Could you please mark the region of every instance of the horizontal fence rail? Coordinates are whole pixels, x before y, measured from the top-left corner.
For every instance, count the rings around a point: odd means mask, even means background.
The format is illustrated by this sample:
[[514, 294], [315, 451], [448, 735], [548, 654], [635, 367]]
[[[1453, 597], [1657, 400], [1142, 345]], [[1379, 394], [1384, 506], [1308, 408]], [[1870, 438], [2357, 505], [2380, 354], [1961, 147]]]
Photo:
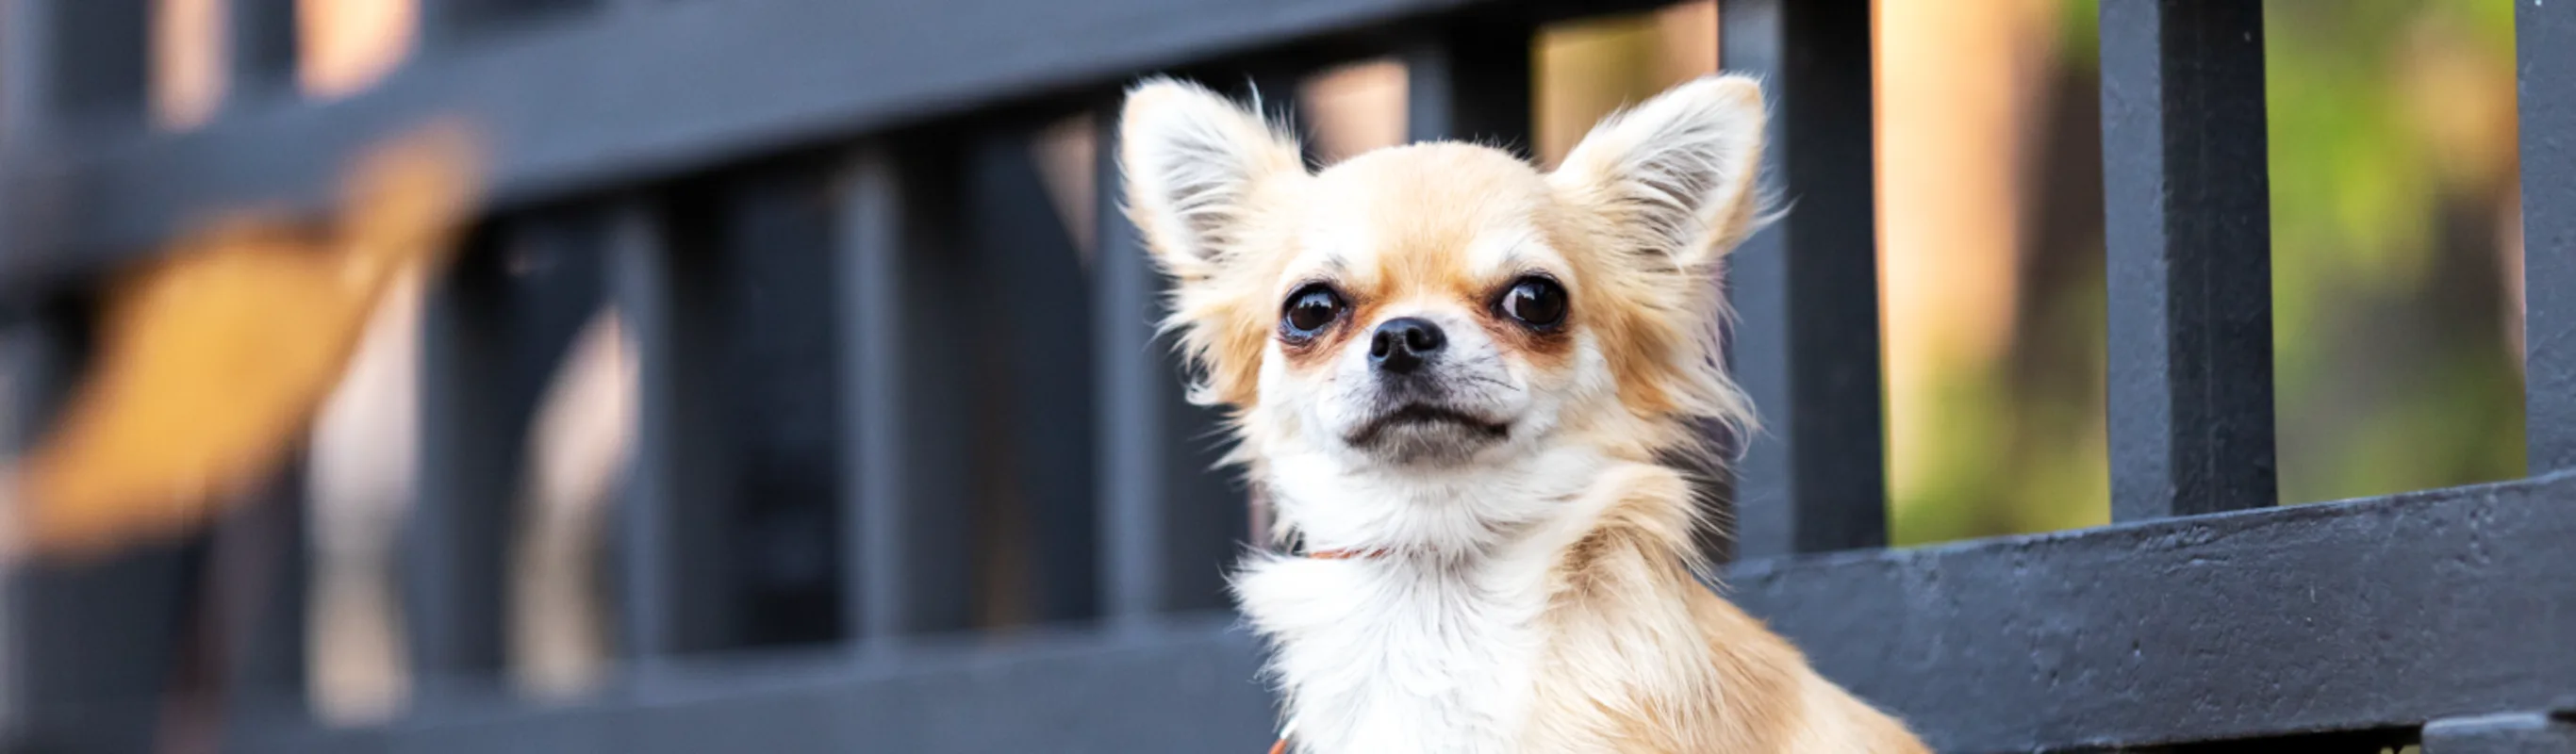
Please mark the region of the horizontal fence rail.
[[1730, 574], [1735, 599], [1808, 648], [1822, 671], [1921, 725], [1938, 751], [2057, 751], [2382, 729], [2498, 710], [2565, 710], [2576, 703], [2576, 658], [2563, 650], [2576, 629], [2576, 589], [2543, 575], [2571, 566], [2568, 548], [2546, 545], [2576, 534], [2576, 522], [2559, 503], [2576, 491], [2576, 478], [2555, 475], [2510, 483], [2120, 525], [2105, 529], [1912, 549], [1746, 564]]
[[[2557, 576], [2576, 566], [2576, 551], [2554, 545], [2576, 535], [2576, 521], [2549, 504], [2576, 493], [2576, 477], [2557, 475], [2524, 481], [1895, 551], [1855, 552], [1742, 562], [1729, 575], [1730, 596], [1800, 643], [1828, 676], [1901, 713], [1943, 752], [2075, 751], [2400, 727], [2499, 709], [2565, 710], [2576, 704], [2576, 663], [2564, 638], [2576, 634], [2576, 588]], [[947, 699], [940, 715], [958, 729], [930, 732], [873, 709], [781, 722], [796, 727], [938, 736], [935, 751], [1000, 750], [951, 745], [967, 740], [1037, 742], [1062, 731], [1074, 742], [1110, 723], [1016, 716], [1015, 711], [1050, 709], [1063, 686], [1129, 689], [1093, 678], [1150, 678], [1183, 666], [1249, 674], [1256, 663], [1254, 644], [1226, 624], [1161, 624], [1130, 639], [1148, 650], [1091, 652], [1081, 673], [1051, 674], [1069, 650], [1052, 645], [919, 659], [921, 673], [987, 689], [990, 695]], [[639, 689], [648, 698], [584, 713], [623, 720], [647, 714], [714, 726], [728, 710], [802, 705], [864, 691], [873, 682], [842, 679], [770, 686], [767, 673], [707, 673], [723, 683]], [[576, 726], [515, 712], [421, 725], [430, 741], [499, 740]], [[1167, 722], [1130, 722], [1171, 743], [1146, 750], [1210, 751], [1260, 744], [1258, 733], [1221, 737]], [[1243, 725], [1267, 725], [1265, 696], [1239, 675], [1192, 690], [1236, 697]], [[704, 751], [639, 734], [603, 751]], [[1140, 706], [1175, 703], [1177, 688], [1136, 686]], [[335, 746], [389, 735], [381, 732], [308, 733]]]
[[[493, 151], [489, 195], [499, 207], [703, 170], [792, 148], [1028, 100], [1114, 91], [1131, 73], [1290, 46], [1362, 44], [1389, 24], [1419, 23], [1504, 5], [1490, 0], [1133, 0], [1073, 4], [1019, 0], [959, 0], [915, 13], [829, 0], [639, 3], [623, 12], [535, 28], [426, 56], [375, 88], [332, 103], [287, 103], [175, 136], [37, 128], [31, 132], [43, 147], [15, 154], [0, 223], [12, 250], [0, 272], [0, 288], [80, 270], [151, 247], [200, 213], [252, 200], [318, 211], [344, 167], [365, 147], [408, 127], [442, 117], [472, 122]], [[1517, 10], [1529, 18], [1570, 17], [1653, 7], [1651, 0], [1559, 0]], [[65, 212], [64, 201], [116, 196]]]
[[[424, 0], [416, 58], [371, 89], [326, 102], [294, 93], [296, 2], [230, 0], [225, 104], [204, 126], [173, 134], [146, 127], [146, 0], [0, 0], [0, 310], [9, 329], [6, 441], [23, 449], [85, 363], [99, 279], [223, 211], [256, 204], [317, 216], [360, 151], [434, 118], [469, 121], [492, 151], [487, 199], [457, 260], [430, 288], [422, 335], [420, 468], [397, 549], [411, 704], [384, 724], [330, 728], [305, 710], [300, 596], [208, 598], [198, 586], [257, 566], [305, 579], [293, 541], [295, 490], [214, 534], [89, 565], [24, 568], [6, 581], [0, 751], [145, 751], [180, 668], [234, 668], [220, 740], [241, 751], [1255, 751], [1277, 723], [1256, 644], [1228, 616], [1223, 569], [1253, 535], [1243, 491], [1218, 468], [1220, 415], [1184, 401], [1181, 369], [1156, 330], [1163, 284], [1118, 205], [1116, 95], [1139, 74], [1176, 71], [1295, 116], [1287, 87], [1326, 65], [1380, 55], [1405, 63], [1408, 135], [1534, 149], [1532, 40], [1542, 22], [1651, 9], [1645, 0], [961, 0], [911, 7], [829, 0]], [[2525, 256], [2529, 478], [2494, 484], [2277, 508], [2262, 5], [2255, 0], [2101, 0], [2112, 526], [1890, 550], [1878, 289], [1873, 20], [1868, 0], [1721, 0], [1721, 65], [1765, 76], [1775, 116], [1768, 170], [1792, 210], [1733, 257], [1727, 358], [1767, 421], [1720, 484], [1733, 528], [1725, 592], [1803, 647], [1823, 673], [1904, 718], [1941, 752], [2252, 749], [2421, 743], [2426, 754], [2569, 750], [2576, 696], [2576, 344], [2576, 261], [2576, 3], [2515, 2]], [[508, 689], [510, 577], [527, 425], [566, 347], [599, 312], [614, 312], [639, 359], [633, 463], [599, 536], [614, 670], [591, 696], [539, 704]], [[1088, 123], [1092, 203], [1077, 220], [1052, 207], [1026, 144], [1044, 125]], [[206, 641], [180, 629], [206, 621], [258, 639]]]

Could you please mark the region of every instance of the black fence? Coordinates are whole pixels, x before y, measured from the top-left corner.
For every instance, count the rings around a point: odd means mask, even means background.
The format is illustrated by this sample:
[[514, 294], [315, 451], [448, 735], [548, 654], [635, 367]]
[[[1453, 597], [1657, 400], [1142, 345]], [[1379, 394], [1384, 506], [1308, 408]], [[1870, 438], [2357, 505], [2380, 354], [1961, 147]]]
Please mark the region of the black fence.
[[[1084, 112], [1106, 121], [1122, 84], [1156, 69], [1270, 86], [1335, 62], [1392, 53], [1408, 62], [1411, 135], [1530, 143], [1530, 36], [1540, 22], [1644, 8], [1616, 0], [963, 0], [907, 5], [816, 0], [429, 0], [420, 53], [380, 87], [325, 105], [293, 95], [290, 0], [232, 0], [233, 97], [205, 128], [165, 135], [144, 128], [146, 0], [7, 0], [0, 74], [0, 278], [22, 360], [23, 420], [41, 417], [79, 366], [97, 273], [156, 248], [191, 216], [256, 200], [316, 211], [357, 150], [434, 116], [471, 119], [494, 147], [488, 213], [433, 296], [425, 345], [422, 479], [401, 558], [416, 690], [404, 716], [380, 727], [324, 728], [303, 712], [292, 590], [248, 606], [191, 601], [204, 541], [17, 573], [8, 588], [11, 751], [142, 751], [182, 655], [177, 626], [209, 613], [257, 626], [208, 651], [235, 670], [222, 740], [242, 751], [1260, 751], [1275, 724], [1252, 642], [1229, 625], [1219, 574], [1247, 531], [1239, 491], [1208, 468], [1210, 416], [1181, 402], [1176, 370], [1150, 329], [1159, 284], [1109, 201], [1085, 268], [1019, 146], [1037, 125]], [[2576, 518], [2576, 298], [2576, 185], [2576, 4], [2516, 0], [2527, 275], [2530, 477], [2514, 482], [2275, 508], [2262, 12], [2254, 0], [2102, 0], [2101, 64], [2108, 222], [2114, 525], [1894, 551], [1886, 543], [1872, 178], [1871, 19], [1865, 0], [1726, 0], [1721, 9], [1724, 68], [1766, 75], [1776, 101], [1775, 176], [1797, 210], [1740, 251], [1733, 273], [1735, 368], [1771, 425], [1740, 466], [1733, 597], [1806, 647], [1824, 673], [1909, 720], [1942, 752], [2138, 749], [2368, 750], [2419, 742], [2431, 753], [2576, 751]], [[611, 540], [620, 669], [587, 701], [539, 706], [499, 682], [508, 487], [537, 378], [584, 313], [606, 303], [625, 313], [642, 357], [640, 448]], [[500, 248], [550, 249], [546, 274], [505, 275]], [[1097, 194], [1116, 197], [1113, 145], [1101, 143]], [[294, 518], [290, 499], [249, 514]]]

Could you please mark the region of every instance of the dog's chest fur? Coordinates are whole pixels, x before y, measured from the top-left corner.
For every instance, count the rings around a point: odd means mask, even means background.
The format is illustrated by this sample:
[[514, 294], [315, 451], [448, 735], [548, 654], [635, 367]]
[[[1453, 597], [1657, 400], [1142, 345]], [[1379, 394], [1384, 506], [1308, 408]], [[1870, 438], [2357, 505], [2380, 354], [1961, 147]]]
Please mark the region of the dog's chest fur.
[[1276, 557], [1255, 560], [1238, 576], [1237, 587], [1248, 617], [1276, 648], [1272, 668], [1287, 691], [1300, 752], [1418, 751], [1497, 752], [1513, 750], [1529, 709], [1542, 638], [1539, 617], [1547, 598], [1533, 578], [1515, 578], [1518, 569], [1487, 559], [1441, 561], [1425, 556], [1392, 556], [1375, 559], [1329, 560]]

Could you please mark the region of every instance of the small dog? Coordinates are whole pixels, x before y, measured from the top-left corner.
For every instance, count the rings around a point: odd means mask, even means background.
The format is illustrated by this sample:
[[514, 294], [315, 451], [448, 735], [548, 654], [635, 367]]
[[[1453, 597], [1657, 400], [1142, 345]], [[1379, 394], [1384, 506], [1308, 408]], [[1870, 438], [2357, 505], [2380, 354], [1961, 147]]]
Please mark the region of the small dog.
[[1293, 138], [1208, 89], [1158, 78], [1130, 90], [1120, 131], [1129, 213], [1175, 286], [1171, 327], [1198, 373], [1192, 399], [1231, 408], [1240, 461], [1273, 502], [1279, 528], [1307, 545], [1306, 556], [1253, 554], [1233, 580], [1242, 609], [1274, 651], [1269, 666], [1287, 701], [1290, 744], [1299, 752], [1783, 752], [1847, 754], [1929, 751], [1902, 725], [1814, 673], [1797, 649], [1706, 588], [1692, 534], [1702, 523], [1676, 455], [1705, 451], [1695, 420], [1750, 424], [1750, 406], [1719, 366], [1714, 326], [1723, 312], [1714, 279], [1720, 258], [1755, 226], [1762, 201], [1756, 185], [1766, 117], [1759, 85], [1742, 77], [1706, 77], [1599, 124], [1552, 174], [1496, 149], [1454, 142], [1380, 149], [1310, 173]]

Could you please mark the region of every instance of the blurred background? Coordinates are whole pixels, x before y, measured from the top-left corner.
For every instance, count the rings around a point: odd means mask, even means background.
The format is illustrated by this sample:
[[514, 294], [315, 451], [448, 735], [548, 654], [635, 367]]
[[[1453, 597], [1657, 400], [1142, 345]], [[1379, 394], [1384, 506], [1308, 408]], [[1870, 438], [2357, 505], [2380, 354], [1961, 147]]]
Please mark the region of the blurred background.
[[[2266, 20], [2281, 502], [2300, 503], [2517, 477], [2523, 473], [2519, 231], [2512, 4], [2498, 0], [2267, 0]], [[2104, 418], [2105, 326], [2100, 107], [2093, 0], [1879, 0], [1877, 8], [1879, 233], [1893, 541], [1905, 545], [2099, 525], [2109, 520]], [[316, 710], [347, 723], [383, 719], [405, 703], [397, 598], [381, 574], [412, 471], [408, 461], [420, 301], [417, 270], [394, 275], [368, 304], [346, 367], [333, 372], [305, 464], [318, 562], [308, 650]], [[615, 312], [566, 313], [570, 326], [528, 445], [537, 528], [554, 527], [512, 562], [517, 574], [575, 571], [611, 493], [632, 424], [632, 350], [621, 346]], [[1550, 26], [1536, 48], [1536, 157], [1551, 164], [1604, 113], [1717, 67], [1717, 8], [1693, 1], [1646, 13]], [[413, 0], [299, 0], [295, 81], [307, 96], [332, 99], [368, 90], [410, 56], [421, 20]], [[150, 97], [153, 128], [186, 132], [214, 118], [226, 101], [221, 0], [156, 0], [152, 6]], [[1294, 96], [1321, 160], [1399, 142], [1406, 130], [1404, 64], [1384, 58], [1306, 76]], [[577, 613], [603, 609], [580, 572], [524, 597], [522, 682], [542, 693], [577, 695], [598, 681], [611, 653]], [[1093, 159], [1097, 121], [1086, 114], [1030, 129], [1024, 143], [1070, 240], [1066, 270], [1089, 266], [1098, 233]], [[987, 574], [978, 626], [1032, 623], [1042, 611], [1010, 595], [1028, 588], [1022, 540], [1035, 515], [1006, 488], [976, 507]], [[762, 471], [792, 495], [829, 477], [792, 459]], [[513, 274], [546, 274], [546, 256], [510, 256]], [[753, 299], [793, 279], [744, 279]], [[790, 422], [794, 408], [739, 408]]]
[[[2512, 4], [2474, 0], [2266, 0], [2280, 501], [2311, 502], [2520, 477], [2522, 465], [2519, 217]], [[1893, 540], [1905, 545], [2097, 525], [2109, 521], [2104, 406], [2104, 297], [2099, 75], [2094, 0], [1881, 1], [1877, 3], [1880, 258]], [[1554, 161], [1602, 114], [1717, 66], [1713, 4], [1688, 2], [1651, 15], [1560, 25], [1540, 40], [1537, 155]], [[1402, 71], [1392, 62], [1352, 67], [1309, 83], [1305, 97], [1328, 158], [1394, 142], [1402, 134]]]

